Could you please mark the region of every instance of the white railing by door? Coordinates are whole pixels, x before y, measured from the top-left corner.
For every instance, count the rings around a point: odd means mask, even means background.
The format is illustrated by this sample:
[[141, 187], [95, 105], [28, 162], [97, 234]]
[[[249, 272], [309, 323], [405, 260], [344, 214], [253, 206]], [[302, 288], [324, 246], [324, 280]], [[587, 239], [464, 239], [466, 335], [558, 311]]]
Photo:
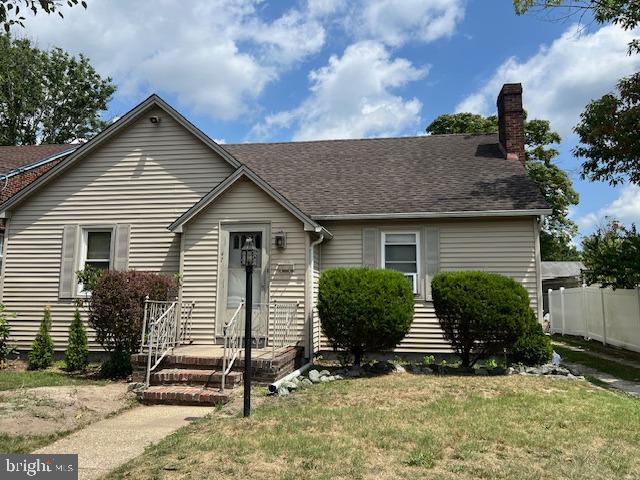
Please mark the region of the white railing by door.
[[147, 365], [145, 383], [149, 387], [151, 373], [162, 361], [167, 354], [177, 345], [191, 343], [191, 318], [195, 302], [179, 304], [177, 300], [172, 302], [168, 301], [154, 301], [147, 298], [145, 302], [140, 353], [147, 351]]
[[299, 302], [293, 302], [273, 301], [273, 318], [271, 336], [271, 345], [272, 349], [271, 362], [275, 359], [276, 351], [284, 347], [297, 343], [298, 337], [294, 338], [291, 332], [291, 328], [297, 317]]
[[236, 360], [240, 355], [243, 348], [243, 334], [245, 314], [245, 303], [243, 299], [229, 321], [224, 324], [224, 335], [223, 366], [221, 384], [221, 392], [224, 392], [226, 379], [227, 376], [232, 369]]

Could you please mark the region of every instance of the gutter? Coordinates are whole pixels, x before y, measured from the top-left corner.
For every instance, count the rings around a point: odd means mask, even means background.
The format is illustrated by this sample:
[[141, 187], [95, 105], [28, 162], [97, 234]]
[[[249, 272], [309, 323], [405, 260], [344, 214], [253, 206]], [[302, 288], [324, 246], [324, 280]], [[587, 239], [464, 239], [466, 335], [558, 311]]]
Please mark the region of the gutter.
[[523, 210], [491, 210], [469, 211], [431, 212], [395, 213], [385, 213], [351, 214], [319, 215], [311, 216], [315, 220], [353, 220], [412, 219], [466, 217], [501, 217], [524, 216], [532, 216], [549, 215], [552, 213], [551, 209], [525, 209]]

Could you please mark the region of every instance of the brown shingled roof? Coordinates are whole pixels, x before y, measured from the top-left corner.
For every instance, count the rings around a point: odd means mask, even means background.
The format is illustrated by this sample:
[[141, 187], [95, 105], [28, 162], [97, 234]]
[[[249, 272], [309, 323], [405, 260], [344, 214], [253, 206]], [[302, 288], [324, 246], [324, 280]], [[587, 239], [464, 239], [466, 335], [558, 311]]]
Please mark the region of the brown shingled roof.
[[517, 161], [505, 159], [498, 145], [497, 134], [467, 135], [468, 134], [411, 137], [252, 144], [226, 144], [222, 146], [308, 215], [319, 218], [335, 215], [400, 214], [544, 209], [548, 206], [536, 184], [526, 175], [523, 165]]
[[23, 167], [58, 153], [75, 148], [79, 145], [61, 144], [44, 144], [42, 145], [6, 146], [0, 146], [0, 174], [7, 173], [18, 168]]

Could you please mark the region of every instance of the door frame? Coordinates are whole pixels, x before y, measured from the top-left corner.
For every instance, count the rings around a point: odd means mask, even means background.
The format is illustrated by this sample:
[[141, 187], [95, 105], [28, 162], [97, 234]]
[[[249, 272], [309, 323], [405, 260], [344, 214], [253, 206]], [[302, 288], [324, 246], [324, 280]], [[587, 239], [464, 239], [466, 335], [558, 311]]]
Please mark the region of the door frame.
[[[230, 232], [262, 232], [262, 267], [263, 283], [265, 291], [267, 313], [269, 312], [270, 286], [271, 231], [271, 221], [267, 221], [260, 219], [255, 220], [223, 220], [219, 222], [218, 229], [218, 254], [216, 288], [216, 303], [214, 323], [214, 331], [216, 337], [223, 337], [224, 317], [226, 306], [228, 279], [229, 236]], [[224, 235], [227, 241], [222, 241]]]

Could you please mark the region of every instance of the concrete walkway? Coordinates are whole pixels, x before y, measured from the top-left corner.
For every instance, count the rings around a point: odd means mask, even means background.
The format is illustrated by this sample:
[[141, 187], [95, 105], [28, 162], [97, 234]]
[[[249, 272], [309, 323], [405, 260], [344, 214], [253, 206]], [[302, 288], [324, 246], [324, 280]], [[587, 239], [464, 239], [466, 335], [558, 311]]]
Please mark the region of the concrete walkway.
[[146, 447], [159, 441], [196, 418], [200, 418], [212, 412], [214, 408], [194, 406], [183, 406], [156, 405], [152, 406], [139, 406], [113, 417], [92, 424], [33, 453], [77, 453], [79, 457], [79, 480], [86, 480], [100, 478], [112, 470], [143, 453]]
[[634, 361], [635, 360], [626, 359], [600, 352], [586, 349], [582, 347], [556, 340], [552, 340], [552, 344], [554, 344], [573, 351], [587, 354], [591, 356], [614, 362], [623, 365], [635, 368], [640, 368], [640, 362]]
[[577, 374], [588, 376], [592, 377], [614, 388], [625, 392], [635, 396], [640, 396], [640, 383], [623, 380], [606, 373], [601, 372], [592, 368], [587, 367], [581, 364], [567, 362], [563, 360], [562, 364]]

